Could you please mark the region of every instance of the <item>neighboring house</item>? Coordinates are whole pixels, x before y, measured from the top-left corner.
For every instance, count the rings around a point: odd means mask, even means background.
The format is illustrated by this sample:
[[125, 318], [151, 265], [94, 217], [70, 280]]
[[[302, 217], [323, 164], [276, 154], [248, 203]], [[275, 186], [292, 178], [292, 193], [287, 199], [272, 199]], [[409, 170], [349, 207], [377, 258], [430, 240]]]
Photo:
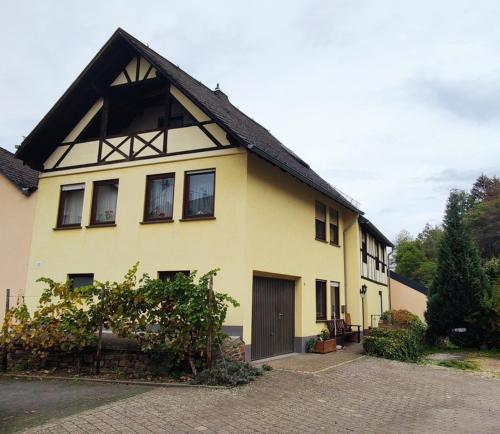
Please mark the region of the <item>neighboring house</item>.
[[390, 308], [388, 285], [388, 276], [389, 268], [387, 247], [394, 247], [393, 243], [387, 238], [368, 220], [364, 216], [359, 216], [359, 223], [361, 230], [361, 259], [360, 257], [362, 283], [366, 288], [366, 293], [362, 300], [362, 313], [363, 311], [362, 325], [364, 329], [371, 327], [377, 327], [380, 316], [384, 311]]
[[26, 277], [30, 244], [35, 213], [36, 192], [38, 180], [38, 172], [25, 165], [7, 150], [0, 148], [0, 262], [0, 323], [4, 319], [6, 301], [6, 290], [10, 289], [9, 305], [14, 305], [19, 297], [23, 295], [26, 282]]
[[391, 309], [405, 309], [419, 316], [425, 322], [424, 312], [427, 310], [427, 299], [428, 289], [419, 283], [398, 274], [390, 270], [390, 283], [391, 305]]
[[[97, 280], [118, 280], [139, 259], [141, 272], [167, 279], [180, 271], [221, 269], [214, 281], [215, 290], [226, 292], [239, 301], [241, 307], [228, 310], [225, 331], [242, 337], [247, 345], [247, 357], [253, 359], [304, 350], [306, 340], [322, 331], [328, 318], [350, 316], [352, 323], [369, 325], [370, 316], [388, 304], [386, 247], [392, 244], [363, 217], [360, 209], [314, 172], [307, 163], [272, 136], [269, 131], [237, 109], [220, 89], [213, 91], [119, 28], [55, 105], [23, 142], [16, 156], [41, 172], [35, 225], [28, 273], [27, 300], [31, 308], [42, 287], [35, 279], [45, 275], [61, 281], [71, 277], [77, 286]], [[362, 305], [360, 291], [364, 283], [369, 289]], [[365, 232], [368, 242], [362, 244]]]

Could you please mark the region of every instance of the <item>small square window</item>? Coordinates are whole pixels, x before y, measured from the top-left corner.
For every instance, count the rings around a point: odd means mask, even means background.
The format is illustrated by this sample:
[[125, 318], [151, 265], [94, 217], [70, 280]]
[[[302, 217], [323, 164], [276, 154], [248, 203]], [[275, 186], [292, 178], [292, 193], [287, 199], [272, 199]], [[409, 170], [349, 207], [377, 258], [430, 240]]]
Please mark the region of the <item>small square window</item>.
[[98, 181], [94, 182], [94, 186], [92, 204], [91, 225], [111, 225], [115, 223], [116, 219], [116, 214], [118, 190], [119, 181], [116, 179], [112, 180]]
[[207, 171], [186, 172], [185, 176], [184, 195], [184, 207], [183, 218], [195, 218], [214, 217], [215, 181], [215, 170], [205, 170]]
[[185, 276], [189, 276], [190, 272], [185, 270], [181, 270], [183, 271], [159, 271], [158, 273], [158, 277], [160, 280], [167, 281], [172, 281], [176, 279], [177, 274], [181, 274]]
[[165, 174], [163, 175], [151, 175], [147, 176], [146, 185], [146, 195], [144, 215], [144, 221], [152, 221], [171, 220], [173, 216], [173, 208], [174, 188], [175, 174]]
[[71, 288], [74, 289], [81, 288], [79, 287], [89, 286], [93, 285], [94, 279], [94, 274], [87, 273], [89, 274], [68, 274], [68, 278], [71, 282]]
[[57, 223], [57, 227], [61, 228], [68, 227], [80, 227], [82, 218], [82, 214], [85, 184], [81, 183], [80, 184], [64, 185], [61, 186], [59, 209]]

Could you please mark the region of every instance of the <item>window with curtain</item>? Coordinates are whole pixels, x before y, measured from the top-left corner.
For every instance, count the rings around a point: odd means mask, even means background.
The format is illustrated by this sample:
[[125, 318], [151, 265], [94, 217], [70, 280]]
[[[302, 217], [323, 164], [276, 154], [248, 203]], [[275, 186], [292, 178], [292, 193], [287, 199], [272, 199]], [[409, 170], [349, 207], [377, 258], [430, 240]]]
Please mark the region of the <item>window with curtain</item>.
[[116, 219], [116, 210], [118, 190], [119, 181], [117, 179], [113, 180], [99, 181], [94, 182], [93, 198], [92, 205], [91, 225], [99, 225], [114, 224]]
[[186, 172], [185, 176], [184, 197], [184, 218], [197, 218], [210, 217], [214, 216], [215, 177], [215, 170], [206, 171], [190, 172]]
[[171, 220], [173, 216], [173, 205], [175, 174], [164, 174], [162, 175], [151, 175], [147, 176], [146, 185], [146, 197], [145, 204], [144, 221], [154, 221]]
[[326, 310], [326, 281], [316, 280], [316, 320], [326, 320], [327, 315]]
[[315, 225], [316, 239], [319, 240], [326, 241], [326, 206], [320, 202], [316, 202], [315, 207]]
[[59, 209], [57, 227], [61, 228], [68, 227], [80, 227], [82, 218], [82, 214], [85, 184], [79, 184], [65, 185], [61, 186]]
[[335, 245], [339, 245], [339, 212], [334, 209], [330, 208], [330, 243]]

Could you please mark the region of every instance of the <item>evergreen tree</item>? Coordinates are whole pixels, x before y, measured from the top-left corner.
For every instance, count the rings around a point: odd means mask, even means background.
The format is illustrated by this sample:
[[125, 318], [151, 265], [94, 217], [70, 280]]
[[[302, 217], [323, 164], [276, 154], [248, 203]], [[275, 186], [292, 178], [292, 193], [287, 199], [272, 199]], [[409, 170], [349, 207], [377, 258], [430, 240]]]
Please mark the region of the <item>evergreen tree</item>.
[[467, 197], [463, 192], [454, 191], [450, 195], [447, 206], [444, 222], [444, 234], [439, 247], [437, 269], [429, 292], [427, 308], [425, 315], [428, 325], [428, 333], [431, 338], [450, 336], [452, 328], [466, 328], [467, 332], [461, 335], [461, 342], [456, 342], [467, 346], [477, 345], [485, 341], [491, 312], [491, 301], [490, 286], [481, 265], [478, 251], [471, 238], [464, 220]]

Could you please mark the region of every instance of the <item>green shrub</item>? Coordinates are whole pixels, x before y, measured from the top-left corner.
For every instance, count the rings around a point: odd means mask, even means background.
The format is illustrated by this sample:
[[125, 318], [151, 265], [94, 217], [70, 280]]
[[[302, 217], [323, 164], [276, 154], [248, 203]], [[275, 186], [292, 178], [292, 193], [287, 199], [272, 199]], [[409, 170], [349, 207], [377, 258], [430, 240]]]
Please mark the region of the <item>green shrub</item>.
[[249, 364], [230, 360], [222, 360], [214, 365], [211, 369], [206, 369], [199, 373], [192, 381], [193, 384], [200, 384], [216, 386], [235, 386], [245, 384], [247, 384], [252, 381], [258, 376], [262, 375], [264, 371], [270, 370], [267, 365], [260, 367], [254, 367]]
[[372, 329], [367, 336], [363, 337], [363, 347], [366, 353], [369, 355], [402, 361], [416, 361], [422, 356], [424, 349], [425, 326], [417, 316], [405, 311], [392, 311], [386, 315], [390, 323], [401, 328], [382, 328]]

